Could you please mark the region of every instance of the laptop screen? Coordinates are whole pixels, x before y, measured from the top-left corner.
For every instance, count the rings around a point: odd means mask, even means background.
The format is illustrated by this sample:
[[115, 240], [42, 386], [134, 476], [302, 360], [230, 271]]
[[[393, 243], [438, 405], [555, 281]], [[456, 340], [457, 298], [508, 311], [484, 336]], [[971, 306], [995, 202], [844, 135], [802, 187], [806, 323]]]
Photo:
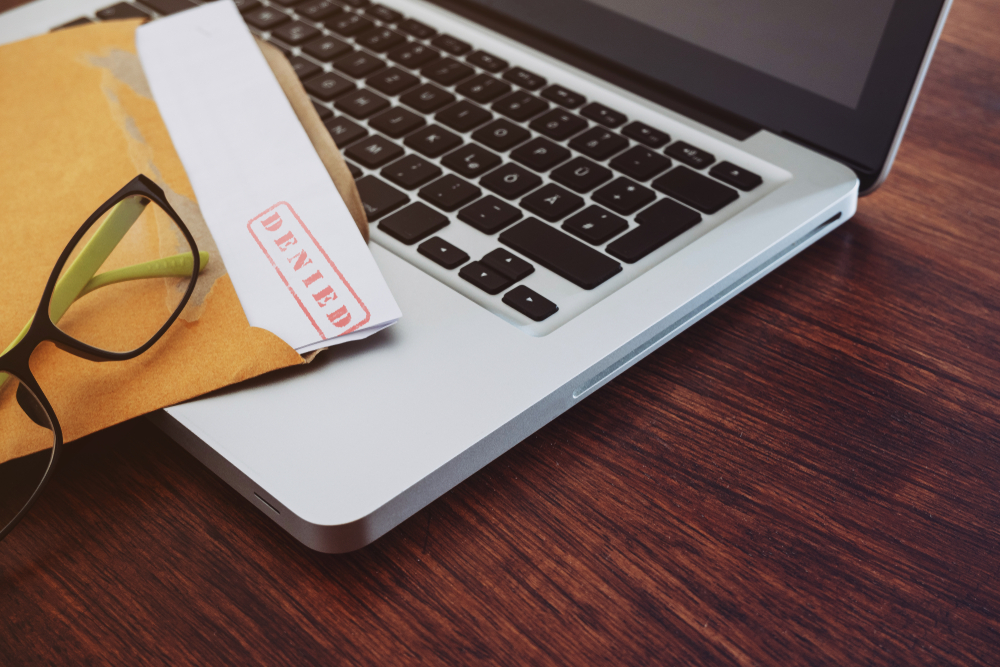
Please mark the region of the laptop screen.
[[894, 0], [809, 0], [805, 2], [788, 2], [784, 0], [747, 0], [743, 2], [728, 0], [699, 0], [695, 2], [653, 2], [649, 0], [589, 0], [594, 4], [615, 12], [657, 30], [852, 108], [856, 108], [891, 11]]
[[676, 91], [840, 159], [859, 172], [864, 190], [867, 173], [873, 181], [885, 162], [946, 0], [576, 0], [465, 0], [506, 22], [554, 38], [559, 44], [661, 85], [664, 92]]

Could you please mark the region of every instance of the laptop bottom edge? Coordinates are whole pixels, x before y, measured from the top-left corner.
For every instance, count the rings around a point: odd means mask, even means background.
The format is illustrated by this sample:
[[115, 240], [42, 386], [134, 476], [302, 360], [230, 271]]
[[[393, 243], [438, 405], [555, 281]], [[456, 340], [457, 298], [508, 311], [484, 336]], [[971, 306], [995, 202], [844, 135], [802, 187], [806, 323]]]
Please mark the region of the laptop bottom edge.
[[164, 409], [148, 415], [149, 420], [289, 533], [308, 547], [324, 553], [346, 553], [368, 545], [419, 511], [545, 425], [770, 272], [848, 220], [854, 213], [856, 199], [848, 195], [814, 218], [814, 224], [803, 225], [798, 238], [776, 248], [773, 254], [733, 274], [717, 291], [706, 292], [703, 300], [682, 311], [676, 311], [570, 381], [456, 456], [367, 515], [347, 523], [332, 525], [314, 524], [298, 516]]

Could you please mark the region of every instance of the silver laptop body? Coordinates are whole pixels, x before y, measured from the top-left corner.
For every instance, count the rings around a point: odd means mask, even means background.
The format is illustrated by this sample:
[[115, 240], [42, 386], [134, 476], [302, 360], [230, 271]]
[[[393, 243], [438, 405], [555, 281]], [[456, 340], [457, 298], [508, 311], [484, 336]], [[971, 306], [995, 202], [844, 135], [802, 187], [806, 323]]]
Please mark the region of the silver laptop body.
[[[857, 203], [860, 178], [844, 164], [762, 128], [742, 139], [696, 121], [462, 16], [422, 0], [386, 0], [385, 5], [626, 115], [759, 176], [762, 183], [690, 229], [595, 288], [582, 289], [534, 262], [536, 270], [523, 284], [559, 305], [558, 315], [536, 323], [490, 295], [373, 225], [371, 250], [403, 313], [399, 324], [369, 339], [329, 349], [306, 368], [279, 372], [152, 415], [151, 420], [282, 527], [306, 545], [324, 552], [348, 552], [372, 542], [772, 270], [853, 216]], [[26, 37], [107, 6], [109, 0], [39, 0], [0, 16], [0, 43]], [[452, 213], [438, 235], [476, 259], [497, 246], [496, 235], [481, 234]], [[944, 4], [927, 41], [886, 161], [870, 189], [885, 177], [948, 9]]]

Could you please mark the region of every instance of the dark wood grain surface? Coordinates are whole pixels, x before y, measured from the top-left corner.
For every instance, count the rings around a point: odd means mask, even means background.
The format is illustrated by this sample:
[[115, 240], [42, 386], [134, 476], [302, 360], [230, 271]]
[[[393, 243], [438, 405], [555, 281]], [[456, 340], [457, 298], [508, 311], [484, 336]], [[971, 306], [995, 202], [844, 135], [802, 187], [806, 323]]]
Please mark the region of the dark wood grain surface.
[[0, 664], [441, 664], [1000, 665], [1000, 49], [998, 0], [957, 0], [892, 174], [880, 191], [861, 201], [854, 219], [371, 546], [346, 556], [319, 555], [301, 546], [145, 421], [131, 422], [73, 445], [33, 514], [0, 547]]

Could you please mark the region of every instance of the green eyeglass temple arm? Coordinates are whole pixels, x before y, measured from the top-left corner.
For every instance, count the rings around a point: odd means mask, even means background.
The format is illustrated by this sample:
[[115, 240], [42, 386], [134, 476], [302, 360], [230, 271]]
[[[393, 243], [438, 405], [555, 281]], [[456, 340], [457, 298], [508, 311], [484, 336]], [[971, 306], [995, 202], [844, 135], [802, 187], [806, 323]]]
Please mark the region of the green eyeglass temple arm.
[[[193, 267], [193, 255], [189, 253], [183, 253], [169, 257], [102, 273], [91, 279], [84, 287], [79, 296], [83, 296], [98, 288], [122, 282], [140, 279], [190, 275]], [[17, 336], [0, 355], [2, 356], [24, 338], [33, 321], [33, 316], [28, 321]], [[205, 268], [209, 260], [209, 252], [199, 251], [200, 271]], [[9, 378], [7, 373], [0, 372], [0, 389], [4, 386]], [[57, 322], [65, 312], [64, 307], [58, 318], [52, 313], [53, 320]], [[53, 303], [59, 288], [58, 285], [53, 292]]]
[[[51, 320], [57, 324], [75, 300], [101, 287], [133, 280], [152, 278], [190, 275], [193, 268], [193, 254], [188, 252], [94, 275], [114, 250], [148, 204], [148, 200], [134, 197], [122, 201], [115, 205], [101, 225], [63, 274], [52, 293], [49, 310]], [[5, 354], [25, 336], [32, 323], [32, 317], [18, 335], [0, 355]], [[199, 273], [208, 265], [209, 253], [201, 251], [199, 255]], [[6, 379], [6, 374], [0, 374], [0, 387]]]
[[[93, 277], [84, 287], [77, 299], [99, 288], [133, 280], [190, 275], [193, 267], [193, 256], [190, 252], [106, 272]], [[53, 292], [53, 305], [49, 310], [54, 321], [58, 322], [67, 309], [68, 305], [57, 310], [55, 306], [59, 285]], [[17, 336], [0, 355], [5, 354], [25, 336], [33, 320], [32, 316]], [[207, 266], [210, 256], [208, 252], [200, 251], [200, 272]]]

